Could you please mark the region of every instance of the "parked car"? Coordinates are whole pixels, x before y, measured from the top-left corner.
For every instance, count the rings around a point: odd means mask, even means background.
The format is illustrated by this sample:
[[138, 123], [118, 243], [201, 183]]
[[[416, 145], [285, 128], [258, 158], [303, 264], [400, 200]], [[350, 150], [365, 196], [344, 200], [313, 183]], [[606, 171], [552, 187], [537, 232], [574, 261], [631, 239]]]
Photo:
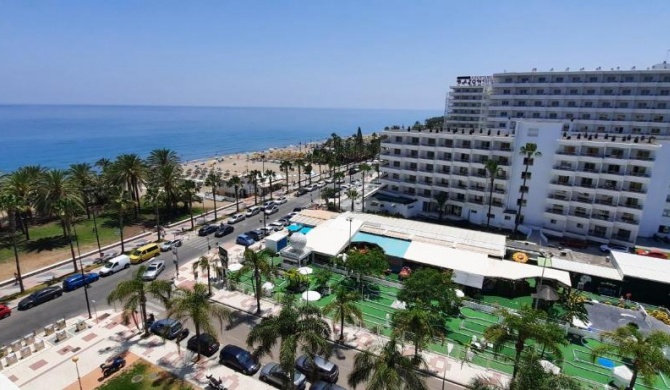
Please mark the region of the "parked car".
[[247, 235], [245, 234], [240, 234], [236, 239], [236, 244], [241, 245], [247, 247], [254, 244], [255, 240]]
[[19, 302], [18, 307], [19, 310], [26, 310], [43, 303], [61, 296], [63, 292], [62, 287], [55, 286], [51, 286], [39, 290], [34, 292]]
[[145, 271], [142, 276], [143, 280], [155, 280], [158, 276], [165, 268], [165, 264], [163, 260], [155, 260], [150, 263]]
[[334, 180], [332, 178], [328, 178], [323, 181], [327, 184], [332, 184]]
[[318, 187], [315, 185], [309, 185], [305, 187], [306, 190], [310, 192], [315, 191]]
[[188, 329], [183, 327], [181, 323], [174, 319], [169, 318], [165, 318], [157, 321], [152, 324], [149, 330], [154, 334], [161, 336], [167, 339], [172, 340], [176, 339], [180, 341], [184, 339], [188, 333]]
[[288, 216], [285, 216], [276, 221], [276, 222], [281, 224], [286, 227], [287, 226], [288, 226], [291, 224], [290, 219], [292, 217]]
[[7, 306], [3, 304], [0, 304], [0, 319], [3, 319], [9, 317], [11, 314], [11, 309]]
[[275, 203], [278, 204], [278, 205], [287, 203], [288, 199], [286, 196], [283, 196], [275, 200]]
[[81, 275], [83, 274], [77, 274], [70, 276], [64, 280], [62, 285], [64, 291], [71, 291], [79, 288], [83, 286], [88, 285], [96, 281], [100, 278], [99, 274], [94, 272]]
[[279, 231], [283, 230], [285, 226], [284, 223], [277, 221], [269, 224], [268, 227], [272, 229], [274, 231]]
[[[259, 377], [260, 380], [271, 384], [280, 388], [284, 388], [284, 383], [289, 380], [288, 375], [284, 372], [279, 364], [274, 362], [272, 362], [267, 364], [261, 369]], [[306, 378], [304, 374], [297, 372], [294, 375], [294, 389], [299, 390], [304, 390], [306, 387]]]
[[247, 375], [254, 375], [260, 368], [260, 364], [258, 360], [252, 356], [250, 352], [235, 345], [229, 344], [224, 347], [220, 352], [219, 363], [232, 368]]
[[264, 212], [267, 215], [271, 215], [277, 213], [279, 210], [277, 206], [276, 205], [272, 205], [265, 209]]
[[300, 187], [296, 192], [296, 196], [301, 196], [308, 193], [309, 191], [304, 187]]
[[117, 256], [118, 256], [118, 252], [114, 251], [109, 251], [111, 252], [105, 252], [103, 253], [97, 258], [94, 261], [95, 264], [103, 264], [109, 260]]
[[217, 230], [218, 227], [216, 225], [212, 225], [208, 224], [199, 229], [198, 234], [200, 236], [206, 236], [213, 233]]
[[147, 260], [151, 258], [160, 256], [160, 247], [155, 243], [150, 243], [137, 248], [131, 252], [130, 256], [130, 260], [132, 264], [140, 263]]
[[131, 263], [129, 255], [121, 255], [107, 261], [104, 265], [99, 271], [100, 276], [107, 276], [119, 271], [125, 269], [129, 268]]
[[163, 252], [172, 250], [172, 248], [182, 246], [182, 240], [180, 239], [173, 239], [175, 240], [170, 240], [163, 242], [160, 246], [161, 251]]
[[208, 333], [201, 333], [199, 336], [195, 335], [190, 338], [187, 343], [187, 349], [194, 352], [198, 353], [198, 345], [200, 349], [200, 353], [208, 357], [212, 356], [212, 355], [218, 351], [220, 345], [215, 337]]
[[336, 383], [339, 377], [339, 369], [337, 365], [316, 354], [312, 360], [306, 353], [297, 358], [295, 364], [296, 369], [307, 377], [311, 377], [314, 372], [315, 368], [318, 379], [332, 383]]
[[252, 206], [248, 208], [245, 214], [246, 217], [249, 218], [255, 215], [259, 214], [262, 209], [258, 206]]
[[241, 221], [245, 219], [247, 217], [243, 214], [235, 214], [228, 219], [228, 224], [234, 224]]
[[215, 233], [215, 237], [222, 237], [231, 233], [234, 231], [234, 227], [230, 225], [226, 224], [221, 224], [217, 229]]
[[277, 203], [273, 200], [269, 200], [271, 201], [266, 201], [261, 207], [262, 210], [264, 211], [271, 207], [275, 206], [276, 204]]
[[303, 207], [296, 207], [292, 210], [294, 211], [288, 215], [292, 215], [292, 216], [297, 214], [306, 208]]
[[600, 246], [600, 251], [606, 253], [608, 253], [612, 251], [625, 252], [629, 253], [631, 251], [629, 247], [621, 245], [613, 244], [604, 244]]
[[316, 381], [310, 386], [310, 390], [346, 390], [345, 388], [338, 385], [334, 383], [329, 383], [324, 381], [318, 380], [320, 381]]
[[258, 229], [250, 231], [244, 233], [246, 235], [255, 241], [259, 241], [263, 239], [265, 236], [264, 232], [262, 230]]
[[321, 188], [325, 187], [326, 183], [325, 181], [320, 181], [316, 183], [317, 188]]

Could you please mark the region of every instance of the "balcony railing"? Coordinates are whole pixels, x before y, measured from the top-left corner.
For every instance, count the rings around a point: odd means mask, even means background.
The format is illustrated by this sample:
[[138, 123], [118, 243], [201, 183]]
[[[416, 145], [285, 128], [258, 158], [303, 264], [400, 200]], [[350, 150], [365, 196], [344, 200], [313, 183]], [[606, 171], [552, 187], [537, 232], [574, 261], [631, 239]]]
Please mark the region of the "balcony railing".
[[637, 204], [631, 204], [623, 203], [619, 203], [618, 206], [619, 207], [629, 208], [634, 209], [638, 209], [638, 210], [642, 209], [642, 206]]
[[639, 220], [638, 220], [634, 218], [625, 217], [627, 218], [621, 217], [620, 217], [615, 220], [618, 222], [622, 222], [624, 223], [636, 225], [639, 224]]
[[628, 187], [630, 188], [624, 188], [624, 191], [632, 192], [637, 193], [643, 193], [643, 194], [647, 192], [647, 190], [646, 189], [636, 188], [632, 188]]
[[598, 231], [594, 231], [592, 230], [588, 232], [588, 235], [601, 238], [606, 238], [607, 234], [606, 232]]
[[608, 205], [612, 206], [614, 205], [614, 201], [612, 200], [604, 200], [596, 199], [594, 202], [594, 203], [602, 205]]
[[556, 209], [548, 208], [544, 210], [547, 212], [553, 214], [561, 215], [565, 215], [565, 210], [560, 209]]
[[603, 221], [611, 221], [614, 219], [610, 216], [606, 215], [601, 215], [595, 214], [591, 216], [593, 217], [592, 218]]

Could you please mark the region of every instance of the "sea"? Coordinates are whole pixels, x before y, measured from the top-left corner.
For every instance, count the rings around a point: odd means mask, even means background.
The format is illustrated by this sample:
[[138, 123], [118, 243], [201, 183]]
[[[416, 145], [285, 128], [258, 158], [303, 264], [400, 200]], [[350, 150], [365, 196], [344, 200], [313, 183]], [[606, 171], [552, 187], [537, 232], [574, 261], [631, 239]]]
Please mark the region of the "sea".
[[378, 133], [386, 126], [408, 126], [443, 113], [439, 110], [338, 109], [296, 108], [136, 106], [34, 105], [0, 105], [0, 173], [6, 173], [27, 165], [40, 165], [47, 168], [65, 168], [74, 163], [93, 163], [103, 157], [112, 160], [122, 153], [135, 153], [144, 157], [156, 148], [168, 148], [177, 152], [182, 161], [188, 161], [233, 154], [259, 151], [326, 140], [334, 133], [342, 137], [353, 135], [360, 126], [364, 134]]

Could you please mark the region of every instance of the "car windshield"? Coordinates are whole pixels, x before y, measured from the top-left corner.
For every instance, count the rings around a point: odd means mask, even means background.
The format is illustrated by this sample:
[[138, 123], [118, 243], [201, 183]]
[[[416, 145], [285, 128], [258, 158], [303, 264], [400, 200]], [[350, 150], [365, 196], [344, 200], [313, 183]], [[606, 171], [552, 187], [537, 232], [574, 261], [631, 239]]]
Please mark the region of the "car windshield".
[[146, 270], [149, 271], [154, 271], [159, 267], [156, 265], [149, 265], [148, 269]]
[[247, 351], [244, 351], [240, 353], [238, 357], [240, 362], [244, 364], [249, 364], [249, 365], [253, 364], [253, 362], [251, 356]]
[[135, 249], [132, 253], [131, 255], [138, 256], [142, 255], [141, 254], [141, 251], [139, 249]]
[[104, 264], [104, 267], [109, 268], [113, 268], [113, 264], [114, 265], [112, 262], [108, 261]]

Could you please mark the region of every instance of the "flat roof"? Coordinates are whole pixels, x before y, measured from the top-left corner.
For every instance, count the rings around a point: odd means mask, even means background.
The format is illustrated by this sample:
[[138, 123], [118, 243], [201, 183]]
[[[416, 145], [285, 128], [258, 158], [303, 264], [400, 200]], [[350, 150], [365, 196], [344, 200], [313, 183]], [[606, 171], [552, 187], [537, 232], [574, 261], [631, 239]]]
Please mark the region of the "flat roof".
[[594, 276], [601, 277], [607, 279], [620, 281], [623, 280], [623, 274], [615, 267], [605, 267], [581, 262], [553, 257], [551, 267], [553, 268]]
[[613, 251], [610, 254], [614, 261], [616, 266], [620, 269], [625, 277], [630, 277], [667, 284], [670, 279], [670, 261], [635, 254]]
[[359, 230], [363, 223], [362, 221], [354, 219], [350, 221], [346, 218], [338, 218], [328, 220], [315, 227], [304, 236], [307, 238], [307, 246], [316, 252], [330, 256], [336, 256], [348, 245], [351, 239]]

